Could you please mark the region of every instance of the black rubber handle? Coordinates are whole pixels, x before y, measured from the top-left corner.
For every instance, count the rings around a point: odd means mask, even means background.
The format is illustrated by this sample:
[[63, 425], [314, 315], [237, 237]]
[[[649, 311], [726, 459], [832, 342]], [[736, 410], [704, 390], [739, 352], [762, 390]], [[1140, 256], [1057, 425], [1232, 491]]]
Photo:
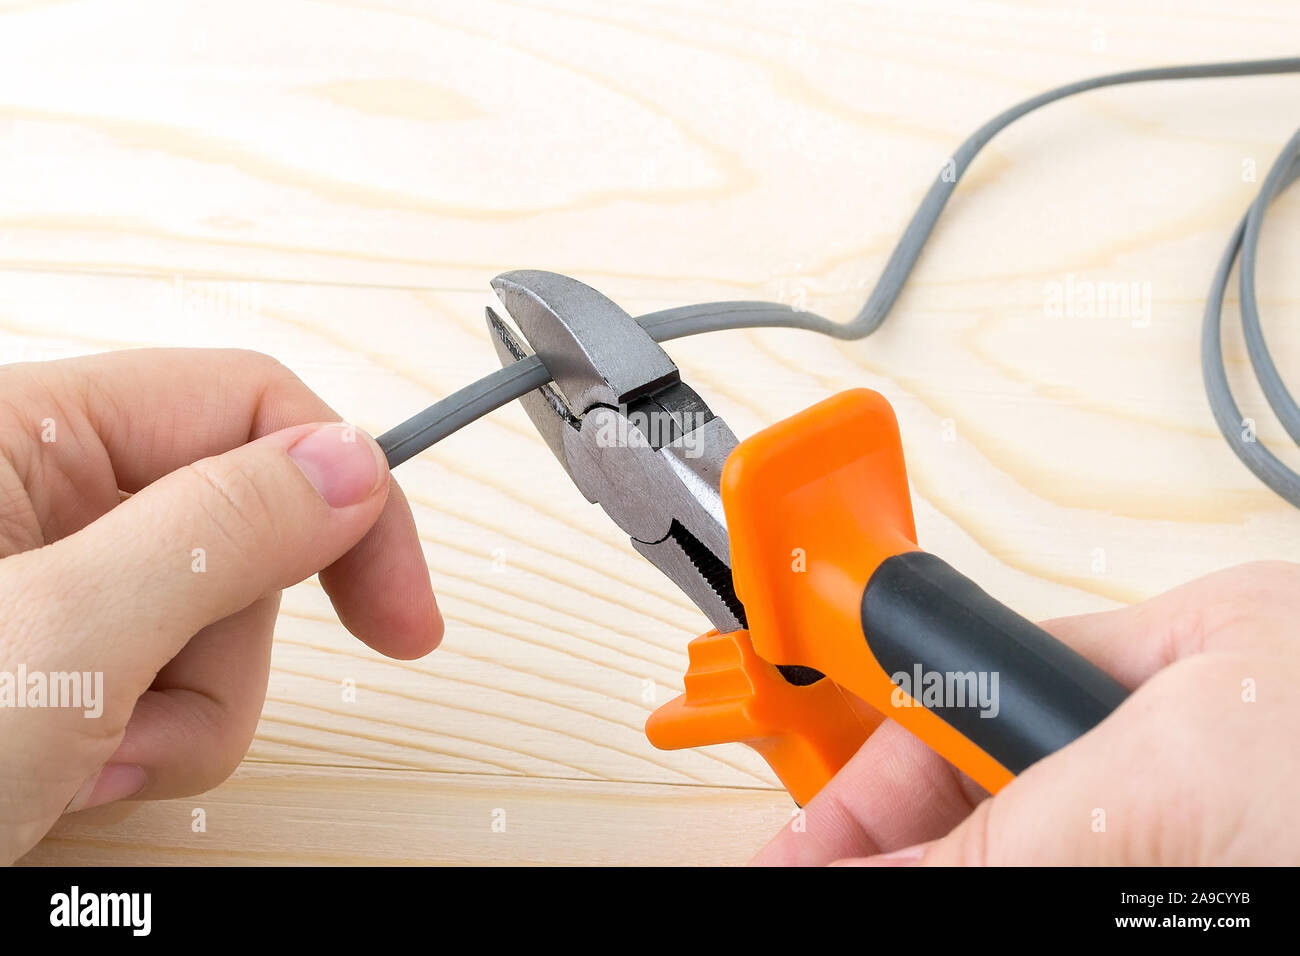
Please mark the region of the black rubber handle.
[[1128, 690], [1090, 662], [1034, 624], [1003, 605], [941, 559], [918, 550], [889, 557], [874, 572], [863, 593], [861, 611], [863, 631], [871, 653], [883, 669], [919, 703], [934, 712], [1014, 774], [1084, 734], [1112, 712], [1128, 695]]

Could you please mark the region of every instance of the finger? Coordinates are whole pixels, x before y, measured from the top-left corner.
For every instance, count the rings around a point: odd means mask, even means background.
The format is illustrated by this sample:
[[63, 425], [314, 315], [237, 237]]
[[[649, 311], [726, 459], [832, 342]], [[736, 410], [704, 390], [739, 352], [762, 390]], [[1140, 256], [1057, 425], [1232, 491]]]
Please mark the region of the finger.
[[431, 587], [429, 574], [411, 510], [399, 486], [391, 481], [388, 500], [380, 519], [366, 536], [342, 558], [320, 572], [319, 579], [345, 627], [370, 646], [392, 658], [407, 660], [422, 657], [437, 647], [442, 637], [444, 624]]
[[753, 860], [754, 865], [823, 865], [845, 857], [880, 853], [943, 835], [967, 815], [985, 792], [898, 724], [886, 721], [871, 735], [855, 755], [809, 803]]
[[[153, 349], [125, 351], [25, 366], [15, 389], [22, 391], [33, 422], [64, 419], [60, 440], [32, 444], [37, 454], [53, 458], [27, 470], [33, 475], [62, 475], [62, 480], [28, 484], [41, 526], [54, 529], [46, 541], [74, 532], [117, 503], [117, 487], [131, 493], [194, 461], [219, 454], [286, 427], [311, 422], [338, 421], [338, 415], [284, 366], [259, 353], [233, 350]], [[346, 627], [362, 640], [382, 653], [405, 658], [419, 656], [435, 648], [443, 629], [411, 511], [403, 495], [392, 493], [373, 534], [359, 551], [343, 554], [321, 579]], [[105, 482], [103, 460], [109, 463], [115, 480]]]
[[1173, 662], [1208, 650], [1279, 649], [1293, 643], [1288, 633], [1300, 611], [1300, 565], [1276, 561], [1244, 564], [1197, 579], [1151, 599], [1122, 609], [1042, 622], [1044, 628], [1129, 687], [1135, 687]]
[[[202, 628], [307, 577], [353, 547], [376, 522], [388, 496], [388, 471], [381, 451], [371, 438], [339, 424], [292, 427], [174, 472], [147, 487], [81, 531], [47, 547], [5, 559], [6, 596], [14, 607], [20, 634], [58, 669], [103, 672], [108, 703], [129, 706], [150, 686], [156, 673]], [[43, 601], [27, 599], [53, 589]]]
[[[104, 353], [72, 359], [22, 366], [31, 383], [23, 387], [24, 401], [50, 410], [56, 425], [88, 424], [110, 463], [120, 489], [134, 493], [162, 477], [198, 459], [217, 455], [257, 438], [294, 425], [339, 420], [338, 414], [289, 370], [269, 356], [250, 351], [219, 349], [138, 349]], [[53, 455], [76, 452], [76, 459], [58, 462], [70, 472], [97, 464], [81, 454], [82, 433], [65, 437], [60, 431], [45, 451]]]
[[256, 601], [250, 606], [201, 630], [161, 672], [134, 706], [122, 740], [102, 770], [89, 777], [67, 809], [72, 812], [120, 799], [163, 799], [205, 792], [223, 782], [241, 762], [254, 736], [264, 701], [270, 666], [272, 637], [279, 605], [279, 592]]
[[866, 857], [851, 857], [835, 860], [829, 865], [841, 867], [902, 867], [918, 865], [931, 845], [930, 841], [905, 847], [889, 852]]

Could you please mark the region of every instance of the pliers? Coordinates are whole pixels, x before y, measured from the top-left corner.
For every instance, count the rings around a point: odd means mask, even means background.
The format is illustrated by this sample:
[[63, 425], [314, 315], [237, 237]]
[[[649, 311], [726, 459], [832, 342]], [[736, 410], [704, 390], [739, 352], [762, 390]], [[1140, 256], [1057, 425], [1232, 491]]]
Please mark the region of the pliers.
[[673, 361], [637, 320], [595, 289], [554, 272], [516, 271], [497, 276], [492, 285], [519, 333], [490, 307], [487, 323], [503, 366], [537, 353], [553, 380], [520, 399], [533, 423], [586, 499], [601, 506], [637, 550], [690, 598], [714, 628], [690, 643], [684, 694], [657, 710], [645, 725], [650, 742], [664, 750], [743, 741], [762, 755], [798, 804], [807, 803], [887, 716], [899, 722], [992, 793], [1032, 763], [1087, 732], [1123, 701], [1128, 691], [1093, 664], [990, 596], [946, 563], [918, 547], [897, 421], [886, 399], [867, 388], [842, 392], [741, 442], [680, 375]]

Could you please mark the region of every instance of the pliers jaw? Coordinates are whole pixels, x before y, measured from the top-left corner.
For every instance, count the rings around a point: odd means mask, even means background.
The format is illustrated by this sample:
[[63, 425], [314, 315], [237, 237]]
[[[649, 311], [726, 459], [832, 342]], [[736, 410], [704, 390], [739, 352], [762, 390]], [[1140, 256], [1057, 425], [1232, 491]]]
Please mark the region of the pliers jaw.
[[745, 616], [731, 580], [730, 548], [720, 491], [721, 470], [737, 442], [729, 428], [680, 377], [676, 366], [654, 339], [627, 313], [599, 292], [573, 279], [549, 272], [517, 271], [498, 276], [492, 286], [522, 333], [522, 338], [490, 307], [486, 317], [499, 358], [508, 365], [536, 351], [554, 380], [520, 400], [549, 447], [589, 502], [598, 503], [629, 537], [634, 547], [678, 586], [723, 634], [745, 628]]

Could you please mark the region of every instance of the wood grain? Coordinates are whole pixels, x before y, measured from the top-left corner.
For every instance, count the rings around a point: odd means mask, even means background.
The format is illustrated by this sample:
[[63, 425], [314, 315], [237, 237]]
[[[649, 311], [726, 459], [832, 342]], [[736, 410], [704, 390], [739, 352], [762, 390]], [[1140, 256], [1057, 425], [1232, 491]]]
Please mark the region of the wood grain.
[[763, 838], [790, 820], [791, 809], [785, 794], [767, 790], [650, 785], [529, 778], [504, 791], [498, 779], [470, 774], [421, 774], [407, 771], [268, 767], [246, 764], [222, 787], [195, 798], [89, 811], [65, 822], [22, 862], [27, 865], [171, 865], [201, 862], [205, 865], [413, 865], [452, 864], [671, 865], [687, 859], [699, 864], [738, 864], [760, 848]]
[[[1148, 10], [1132, 3], [650, 3], [231, 2], [218, 5], [50, 0], [0, 4], [0, 360], [29, 360], [148, 345], [243, 346], [277, 355], [353, 422], [376, 433], [494, 367], [482, 320], [491, 275], [515, 267], [555, 268], [595, 284], [634, 313], [709, 298], [776, 298], [846, 320], [856, 309], [929, 180], [964, 134], [1009, 103], [1076, 77], [1136, 66], [1278, 55], [1300, 24], [1294, 4], [1193, 2]], [[1113, 607], [1239, 560], [1299, 557], [1300, 516], [1248, 475], [1214, 429], [1197, 366], [1200, 315], [1214, 262], [1291, 128], [1295, 77], [1156, 84], [1097, 92], [1023, 120], [993, 143], [960, 187], [892, 319], [869, 342], [837, 343], [790, 331], [732, 332], [671, 345], [685, 376], [741, 436], [847, 386], [879, 388], [899, 411], [922, 541], [1027, 615], [1050, 616]], [[789, 804], [763, 763], [740, 745], [671, 755], [649, 748], [640, 729], [649, 711], [680, 690], [687, 640], [707, 624], [569, 484], [519, 409], [507, 408], [400, 468], [448, 624], [444, 647], [423, 662], [387, 662], [347, 636], [314, 581], [286, 594], [263, 721], [244, 767], [229, 785], [202, 797], [138, 809], [118, 822], [64, 821], [27, 862], [717, 862], [741, 860], [786, 819]], [[1267, 332], [1284, 375], [1300, 363], [1300, 333], [1283, 319], [1300, 303], [1298, 196], [1280, 199], [1266, 234], [1258, 278]], [[1053, 290], [1092, 283], [1133, 284], [1151, 296], [1145, 316], [1051, 312]], [[1230, 306], [1225, 337], [1231, 380], [1264, 441], [1281, 450], [1285, 436], [1255, 388]], [[482, 808], [516, 805], [525, 824], [496, 841]], [[187, 829], [192, 805], [214, 810], [206, 835]]]

